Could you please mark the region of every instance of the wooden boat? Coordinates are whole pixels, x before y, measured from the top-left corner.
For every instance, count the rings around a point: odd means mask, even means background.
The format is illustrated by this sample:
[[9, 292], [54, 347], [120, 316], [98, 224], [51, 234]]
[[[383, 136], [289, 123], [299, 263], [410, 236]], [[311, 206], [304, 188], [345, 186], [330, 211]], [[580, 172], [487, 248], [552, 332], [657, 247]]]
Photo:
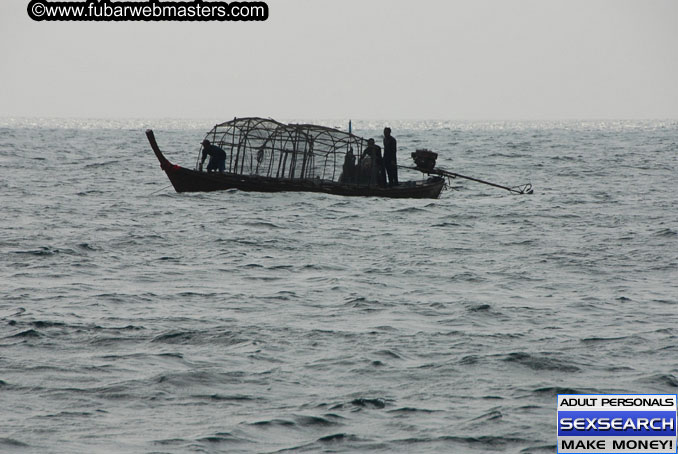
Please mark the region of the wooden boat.
[[226, 168], [224, 172], [204, 172], [199, 164], [201, 149], [194, 169], [185, 168], [170, 162], [161, 151], [151, 129], [145, 132], [159, 163], [177, 192], [199, 192], [225, 190], [234, 188], [245, 191], [273, 192], [290, 191], [317, 192], [346, 196], [368, 196], [398, 198], [438, 198], [445, 184], [445, 179], [437, 175], [432, 176], [422, 170], [422, 179], [402, 182], [396, 186], [378, 185], [375, 171], [358, 174], [355, 167], [351, 168], [352, 156], [360, 157], [367, 146], [366, 140], [348, 132], [322, 126], [302, 124], [283, 124], [270, 119], [250, 117], [236, 119], [215, 126], [204, 138], [226, 151]]

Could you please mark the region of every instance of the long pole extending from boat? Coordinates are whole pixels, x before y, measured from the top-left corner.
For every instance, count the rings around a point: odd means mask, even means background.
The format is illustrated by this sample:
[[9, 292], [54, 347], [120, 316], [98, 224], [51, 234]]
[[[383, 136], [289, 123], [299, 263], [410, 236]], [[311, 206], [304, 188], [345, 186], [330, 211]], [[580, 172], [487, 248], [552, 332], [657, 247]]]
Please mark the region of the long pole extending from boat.
[[533, 194], [533, 189], [531, 184], [529, 183], [513, 187], [505, 186], [468, 176], [444, 170], [436, 167], [431, 169], [422, 169], [418, 167], [414, 167], [398, 166], [398, 167], [416, 170], [429, 174], [435, 174], [451, 178], [462, 178], [477, 182], [505, 190], [518, 194]]
[[502, 189], [518, 194], [532, 194], [533, 190], [532, 185], [529, 183], [518, 186], [513, 187], [509, 187], [490, 182], [476, 178], [467, 176], [437, 168], [435, 168], [429, 173], [435, 173], [439, 175], [454, 178], [458, 177], [466, 179], [484, 184]]

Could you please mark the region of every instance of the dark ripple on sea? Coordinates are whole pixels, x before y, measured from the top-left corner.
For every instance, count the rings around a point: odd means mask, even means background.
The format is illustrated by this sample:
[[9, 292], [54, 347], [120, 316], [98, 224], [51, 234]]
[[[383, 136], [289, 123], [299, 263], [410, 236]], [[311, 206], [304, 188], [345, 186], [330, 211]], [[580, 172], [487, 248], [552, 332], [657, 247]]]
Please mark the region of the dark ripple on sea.
[[[542, 453], [555, 451], [555, 395], [566, 393], [676, 393], [678, 372], [675, 366], [678, 245], [675, 188], [675, 123], [470, 123], [430, 122], [393, 124], [404, 164], [412, 148], [426, 146], [440, 152], [439, 164], [451, 170], [504, 184], [534, 183], [535, 195], [521, 197], [457, 178], [439, 201], [340, 198], [321, 194], [173, 193], [144, 141], [144, 124], [54, 123], [43, 129], [14, 122], [0, 133], [0, 159], [3, 164], [3, 218], [0, 222], [0, 387], [3, 425], [0, 452], [100, 452], [507, 452]], [[202, 130], [173, 124], [155, 132], [169, 159], [191, 166]], [[359, 134], [377, 137], [382, 124], [372, 124]]]

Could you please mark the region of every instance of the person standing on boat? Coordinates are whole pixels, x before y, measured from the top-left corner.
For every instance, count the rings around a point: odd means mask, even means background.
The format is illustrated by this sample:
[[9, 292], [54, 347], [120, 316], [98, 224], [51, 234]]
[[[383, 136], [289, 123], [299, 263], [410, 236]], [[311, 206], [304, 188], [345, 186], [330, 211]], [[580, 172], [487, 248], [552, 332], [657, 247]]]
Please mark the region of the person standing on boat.
[[356, 167], [356, 158], [351, 147], [347, 152], [345, 156], [341, 176], [340, 174], [339, 182], [344, 183], [353, 183], [355, 179]]
[[202, 158], [200, 163], [199, 170], [202, 171], [204, 162], [209, 154], [210, 158], [207, 167], [208, 172], [219, 170], [219, 172], [224, 172], [225, 166], [226, 154], [224, 150], [217, 146], [211, 144], [209, 140], [205, 139], [202, 143], [203, 147]]
[[384, 172], [384, 165], [382, 157], [381, 148], [376, 145], [374, 139], [370, 138], [368, 144], [363, 153], [361, 160], [365, 175], [365, 179], [371, 184], [377, 183], [380, 186], [386, 186], [386, 180]]
[[387, 126], [384, 130], [384, 138], [383, 142], [384, 146], [384, 153], [383, 157], [385, 170], [388, 176], [388, 182], [389, 186], [398, 185], [397, 166], [396, 151], [397, 153], [397, 143], [395, 138], [391, 134], [391, 129]]

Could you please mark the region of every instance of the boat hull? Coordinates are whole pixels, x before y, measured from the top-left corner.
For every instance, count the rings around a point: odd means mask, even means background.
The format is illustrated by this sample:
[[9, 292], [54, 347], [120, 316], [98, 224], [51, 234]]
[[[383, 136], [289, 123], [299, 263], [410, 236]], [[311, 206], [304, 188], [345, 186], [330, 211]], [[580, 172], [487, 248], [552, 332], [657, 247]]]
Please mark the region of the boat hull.
[[173, 165], [165, 170], [170, 181], [177, 192], [206, 192], [233, 189], [256, 192], [283, 192], [287, 191], [306, 192], [317, 192], [345, 196], [365, 196], [399, 198], [438, 198], [444, 186], [444, 180], [439, 177], [431, 177], [426, 180], [405, 182], [393, 187], [385, 187], [351, 184], [345, 184], [324, 180], [306, 180], [278, 179], [255, 176], [248, 176], [214, 172], [212, 173], [196, 171]]

